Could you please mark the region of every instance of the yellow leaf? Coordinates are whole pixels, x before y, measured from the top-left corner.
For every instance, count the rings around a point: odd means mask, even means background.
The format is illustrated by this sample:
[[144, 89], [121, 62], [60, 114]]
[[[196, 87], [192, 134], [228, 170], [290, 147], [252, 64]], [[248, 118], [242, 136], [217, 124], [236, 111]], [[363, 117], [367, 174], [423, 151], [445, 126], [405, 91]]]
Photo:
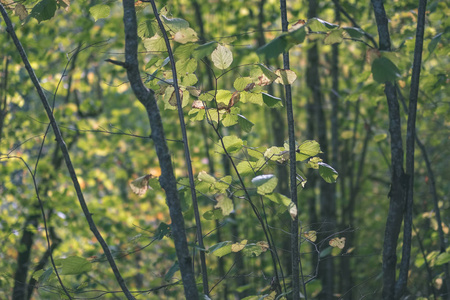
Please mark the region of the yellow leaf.
[[317, 232], [315, 231], [308, 231], [303, 233], [304, 237], [312, 242], [315, 242], [317, 239]]
[[258, 247], [259, 246], [261, 248], [262, 252], [266, 252], [269, 248], [269, 244], [267, 242], [263, 241], [260, 241], [256, 243]]
[[232, 252], [238, 252], [242, 250], [246, 245], [248, 241], [247, 240], [243, 240], [243, 241], [235, 243], [236, 244], [233, 244], [231, 248]]
[[152, 189], [148, 184], [150, 178], [154, 177], [153, 175], [149, 174], [148, 175], [142, 176], [130, 182], [130, 187], [132, 191], [136, 194], [140, 196], [144, 195], [145, 193], [148, 189]]
[[334, 238], [329, 241], [329, 245], [333, 247], [338, 247], [339, 249], [343, 249], [345, 246], [345, 242], [346, 238], [344, 237], [342, 238]]

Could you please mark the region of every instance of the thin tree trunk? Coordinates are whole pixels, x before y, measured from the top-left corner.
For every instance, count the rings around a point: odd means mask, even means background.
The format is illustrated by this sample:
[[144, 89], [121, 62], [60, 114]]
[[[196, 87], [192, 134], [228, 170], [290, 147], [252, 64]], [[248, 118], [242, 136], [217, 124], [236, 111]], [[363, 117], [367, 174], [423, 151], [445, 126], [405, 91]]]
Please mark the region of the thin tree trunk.
[[[391, 141], [391, 165], [392, 169], [391, 180], [391, 188], [389, 194], [390, 202], [385, 231], [385, 238], [383, 248], [383, 299], [390, 300], [395, 298], [396, 273], [397, 257], [396, 253], [399, 234], [401, 228], [405, 207], [406, 187], [408, 180], [403, 168], [403, 157], [404, 153], [402, 144], [401, 123], [398, 100], [394, 84], [390, 82], [385, 82], [385, 93], [387, 100], [389, 112], [389, 129]], [[373, 7], [378, 29], [379, 37], [380, 50], [387, 51], [391, 51], [391, 45], [388, 27], [388, 21], [382, 0], [372, 0]]]
[[186, 236], [184, 221], [171, 159], [164, 132], [161, 117], [153, 91], [146, 88], [143, 83], [140, 75], [137, 54], [138, 39], [137, 32], [137, 25], [135, 8], [135, 4], [133, 0], [123, 0], [125, 35], [125, 54], [126, 62], [121, 64], [126, 68], [129, 81], [136, 96], [146, 109], [151, 129], [151, 135], [161, 168], [160, 184], [166, 194], [166, 198], [172, 222], [172, 233], [181, 273], [186, 299], [191, 299], [195, 300], [199, 297], [196, 285], [194, 272], [192, 266], [192, 260], [189, 251]]

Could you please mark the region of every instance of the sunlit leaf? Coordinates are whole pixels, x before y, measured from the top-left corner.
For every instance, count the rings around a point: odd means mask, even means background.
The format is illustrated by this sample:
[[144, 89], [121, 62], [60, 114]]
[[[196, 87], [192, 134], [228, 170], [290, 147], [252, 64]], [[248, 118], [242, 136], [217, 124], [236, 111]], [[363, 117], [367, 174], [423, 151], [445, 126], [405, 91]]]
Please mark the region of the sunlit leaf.
[[340, 43], [343, 41], [343, 35], [342, 37], [343, 32], [342, 29], [338, 29], [340, 30], [334, 30], [328, 33], [326, 37], [324, 39], [324, 44], [328, 44], [329, 45], [333, 44]]
[[222, 215], [224, 216], [228, 216], [234, 209], [232, 200], [229, 198], [224, 194], [219, 194], [215, 196], [217, 203], [214, 207], [215, 208], [220, 208], [222, 211]]
[[[232, 253], [232, 245], [229, 243], [231, 242], [223, 242], [218, 244], [221, 244], [221, 247], [214, 249], [211, 253], [218, 257], [222, 257], [228, 254]], [[213, 247], [209, 248], [210, 249]], [[222, 244], [223, 243], [225, 244]]]
[[437, 257], [435, 263], [436, 266], [442, 265], [447, 263], [450, 262], [450, 252], [444, 252], [440, 254]]
[[278, 77], [275, 81], [276, 83], [284, 85], [289, 85], [293, 83], [296, 80], [297, 76], [294, 71], [290, 70], [279, 69], [275, 71], [275, 74], [279, 76]]
[[323, 161], [321, 158], [317, 157], [313, 157], [307, 162], [307, 166], [308, 168], [319, 169], [319, 163]]
[[307, 159], [320, 153], [321, 152], [319, 143], [313, 140], [307, 140], [302, 143], [297, 150], [296, 157], [296, 161], [303, 161]]
[[216, 181], [216, 179], [212, 176], [207, 173], [208, 172], [202, 171], [198, 174], [198, 180], [203, 181], [209, 183], [215, 183]]
[[109, 6], [105, 4], [99, 4], [91, 7], [89, 10], [90, 13], [94, 19], [96, 21], [102, 18], [107, 18], [110, 14], [110, 6]]
[[296, 217], [298, 212], [297, 209], [297, 207], [292, 201], [289, 206], [289, 213], [291, 217], [292, 220], [295, 220]]
[[244, 90], [249, 84], [253, 83], [253, 79], [250, 77], [238, 77], [234, 82], [233, 87], [238, 91], [244, 91]]
[[345, 242], [346, 238], [345, 237], [341, 238], [335, 237], [337, 238], [334, 238], [329, 241], [329, 245], [332, 247], [336, 247], [340, 249], [343, 249], [345, 246]]
[[220, 44], [218, 44], [217, 48], [212, 52], [211, 57], [214, 64], [217, 68], [223, 70], [229, 67], [233, 61], [233, 58], [232, 53], [227, 47], [223, 46]]
[[196, 32], [191, 28], [185, 28], [187, 29], [182, 29], [176, 32], [173, 39], [177, 42], [183, 44], [185, 44], [189, 42], [194, 42], [198, 41], [198, 37]]
[[232, 252], [238, 252], [245, 248], [246, 245], [248, 241], [246, 240], [242, 240], [241, 242], [237, 242], [233, 244], [232, 244], [231, 248]]
[[144, 39], [144, 47], [145, 47], [147, 51], [154, 52], [164, 52], [167, 50], [166, 47], [165, 42], [163, 38], [157, 34], [154, 35], [154, 36], [148, 39]]
[[257, 186], [257, 190], [258, 194], [264, 195], [267, 194], [272, 193], [275, 188], [276, 188], [278, 181], [278, 180], [273, 174], [269, 174], [267, 175], [263, 175], [257, 176], [252, 179], [252, 183], [256, 186]]
[[158, 26], [155, 20], [154, 19], [150, 19], [139, 23], [137, 32], [139, 37], [142, 38], [150, 38], [157, 34], [158, 30]]
[[55, 263], [59, 266], [61, 266], [61, 271], [59, 271], [60, 276], [61, 275], [77, 275], [88, 272], [92, 269], [92, 263], [87, 260], [84, 258], [76, 256], [70, 256], [68, 257], [63, 259], [59, 259], [55, 260]]
[[338, 172], [333, 168], [327, 164], [322, 162], [318, 162], [319, 168], [319, 173], [322, 178], [327, 182], [330, 183], [335, 183], [338, 177]]
[[267, 194], [263, 196], [265, 197], [272, 201], [285, 207], [289, 207], [291, 202], [291, 199], [279, 193], [270, 193], [272, 194]]
[[303, 235], [304, 237], [312, 242], [315, 242], [317, 239], [317, 232], [312, 230], [310, 231], [304, 232]]
[[177, 32], [183, 29], [189, 28], [189, 24], [186, 20], [179, 18], [169, 18], [164, 15], [161, 15], [161, 19], [166, 27], [171, 31], [173, 32]]
[[318, 18], [311, 18], [310, 20], [309, 18], [306, 24], [311, 30], [317, 32], [321, 32], [325, 31], [326, 32], [332, 29], [338, 28], [339, 26], [340, 25], [333, 24], [325, 21]]
[[379, 142], [386, 139], [387, 138], [387, 134], [385, 133], [380, 133], [382, 134], [378, 134], [373, 137], [373, 138], [375, 142]]
[[[244, 143], [241, 139], [236, 136], [232, 135], [233, 136], [225, 136], [223, 139], [223, 143], [227, 152], [232, 153], [240, 150], [244, 144]], [[221, 150], [221, 145], [219, 147]]]

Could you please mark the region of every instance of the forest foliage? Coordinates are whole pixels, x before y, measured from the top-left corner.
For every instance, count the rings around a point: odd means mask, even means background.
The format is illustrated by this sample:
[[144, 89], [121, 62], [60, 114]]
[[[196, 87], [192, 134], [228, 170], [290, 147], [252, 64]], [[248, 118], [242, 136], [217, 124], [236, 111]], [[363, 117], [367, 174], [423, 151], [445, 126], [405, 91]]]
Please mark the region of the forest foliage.
[[[450, 213], [448, 176], [449, 134], [448, 70], [449, 6], [443, 1], [412, 1], [370, 2], [344, 1], [210, 1], [138, 1], [0, 0], [3, 18], [0, 27], [0, 299], [184, 299], [228, 299], [450, 299], [450, 248], [448, 244]], [[388, 31], [382, 31], [380, 2], [388, 19]]]

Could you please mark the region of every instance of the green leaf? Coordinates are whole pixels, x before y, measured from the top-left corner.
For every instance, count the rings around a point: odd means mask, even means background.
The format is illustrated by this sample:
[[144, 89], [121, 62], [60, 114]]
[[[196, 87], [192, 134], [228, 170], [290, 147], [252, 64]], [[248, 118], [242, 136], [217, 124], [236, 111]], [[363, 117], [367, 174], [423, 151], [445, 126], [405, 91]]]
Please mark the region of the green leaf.
[[171, 226], [163, 222], [161, 223], [160, 223], [158, 227], [154, 236], [154, 239], [161, 240], [170, 233], [171, 229]]
[[35, 18], [38, 22], [39, 23], [43, 21], [51, 19], [55, 14], [57, 6], [55, 0], [42, 0], [34, 6], [29, 16]]
[[217, 204], [213, 207], [217, 209], [220, 208], [222, 211], [222, 215], [224, 216], [228, 216], [232, 211], [233, 213], [234, 208], [232, 200], [229, 198], [224, 194], [220, 194], [215, 197], [217, 201]]
[[450, 262], [450, 253], [448, 252], [444, 252], [440, 254], [439, 255], [436, 259], [435, 265], [437, 266], [445, 264], [449, 262]]
[[328, 44], [329, 45], [333, 44], [340, 43], [343, 41], [343, 35], [342, 37], [343, 31], [342, 29], [337, 29], [339, 30], [334, 30], [328, 33], [324, 40], [324, 44]]
[[146, 20], [138, 24], [138, 27], [137, 32], [139, 37], [142, 38], [149, 38], [157, 34], [158, 30], [158, 26], [155, 20], [153, 19], [149, 19], [151, 20]]
[[148, 39], [144, 39], [144, 47], [145, 47], [147, 51], [154, 52], [164, 52], [167, 50], [166, 47], [164, 39], [157, 34], [154, 35], [154, 36]]
[[306, 24], [312, 31], [317, 32], [321, 32], [325, 31], [326, 32], [328, 31], [339, 27], [339, 25], [333, 24], [325, 21], [318, 18], [312, 18], [308, 20]]
[[362, 29], [354, 27], [344, 27], [342, 28], [351, 38], [358, 39], [364, 36], [365, 34], [365, 33]]
[[279, 107], [283, 107], [283, 105], [281, 99], [282, 98], [275, 97], [271, 95], [264, 93], [262, 93], [263, 101], [268, 107], [273, 108]]
[[[233, 136], [225, 136], [223, 139], [223, 143], [227, 152], [231, 153], [236, 152], [240, 150], [244, 144], [243, 140], [237, 137], [237, 136], [231, 135]], [[222, 151], [222, 146], [220, 143], [219, 147]]]
[[216, 180], [215, 178], [204, 171], [201, 171], [198, 175], [198, 180], [203, 181], [208, 183], [212, 183], [211, 184], [216, 182]]
[[250, 77], [238, 77], [234, 82], [233, 87], [238, 91], [244, 91], [244, 90], [247, 86], [253, 82], [253, 79]]
[[238, 119], [237, 120], [239, 125], [244, 131], [248, 133], [251, 132], [252, 129], [254, 125], [253, 123], [243, 116], [239, 114], [237, 114]]
[[321, 158], [317, 157], [313, 157], [307, 162], [307, 166], [308, 168], [319, 169], [319, 163], [323, 161]]
[[269, 194], [266, 194], [263, 196], [270, 200], [285, 207], [289, 207], [291, 202], [291, 199], [279, 193], [273, 193]]
[[208, 253], [212, 253], [219, 249], [223, 247], [231, 244], [233, 242], [227, 241], [222, 241], [224, 242], [220, 242], [208, 248]]
[[327, 164], [322, 162], [318, 162], [319, 168], [319, 173], [322, 178], [327, 182], [330, 183], [335, 183], [338, 177], [338, 174], [336, 170]]
[[176, 48], [174, 54], [175, 58], [181, 60], [185, 60], [191, 57], [192, 55], [193, 50], [197, 47], [197, 44], [193, 43], [186, 43], [188, 44], [179, 45]]
[[430, 55], [431, 55], [433, 51], [434, 51], [437, 46], [437, 45], [440, 41], [442, 36], [442, 33], [440, 33], [435, 36], [434, 36], [428, 45], [429, 56]]
[[192, 56], [198, 60], [199, 60], [211, 54], [216, 48], [217, 43], [216, 41], [212, 41], [205, 44], [201, 45], [194, 50], [192, 54]]
[[218, 220], [223, 218], [224, 217], [221, 212], [221, 209], [215, 209], [207, 211], [203, 214], [204, 219], [209, 220]]
[[257, 104], [262, 106], [264, 104], [263, 100], [263, 96], [262, 93], [255, 93], [243, 91], [239, 94], [241, 95], [240, 100], [243, 103], [252, 103]]
[[173, 32], [177, 32], [183, 29], [189, 28], [189, 24], [186, 20], [179, 18], [169, 18], [164, 15], [161, 15], [161, 19], [166, 27]]
[[92, 269], [92, 265], [89, 261], [84, 258], [76, 256], [71, 256], [64, 259], [60, 259], [56, 260], [56, 264], [62, 268], [62, 269], [59, 273], [59, 274], [64, 275], [78, 275], [89, 271]]
[[191, 58], [190, 59], [180, 60], [179, 59], [176, 63], [177, 74], [181, 75], [185, 75], [188, 73], [192, 73], [196, 71], [197, 67], [197, 62], [195, 59]]
[[252, 183], [256, 186], [257, 186], [257, 190], [258, 194], [263, 195], [267, 194], [272, 193], [275, 188], [276, 188], [278, 181], [278, 180], [273, 174], [269, 174], [267, 175], [263, 175], [257, 176], [252, 179]]
[[228, 112], [224, 114], [224, 118], [222, 119], [222, 123], [224, 127], [229, 127], [234, 125], [238, 123], [238, 116], [236, 112], [237, 110], [239, 113], [239, 108], [232, 107], [231, 110], [232, 110], [229, 114]]
[[243, 256], [248, 257], [256, 257], [260, 255], [263, 251], [261, 247], [257, 245], [253, 244], [249, 245], [247, 245], [242, 251]]
[[305, 26], [301, 27], [288, 33], [284, 33], [267, 44], [259, 48], [257, 51], [258, 54], [265, 57], [267, 59], [276, 58], [282, 53], [289, 50], [293, 45], [299, 44], [303, 42], [306, 36]]
[[216, 96], [216, 101], [219, 103], [223, 103], [227, 105], [229, 104], [232, 94], [232, 92], [227, 90], [218, 90]]
[[226, 47], [219, 44], [216, 49], [212, 52], [211, 57], [214, 64], [217, 68], [223, 70], [229, 67], [233, 61], [233, 59], [232, 52]]
[[391, 82], [395, 81], [399, 76], [400, 78], [400, 72], [396, 65], [390, 60], [387, 58], [383, 57], [379, 57], [374, 60], [372, 64], [372, 72], [374, 80], [380, 83]]
[[173, 39], [175, 40], [173, 41], [183, 44], [185, 44], [189, 42], [194, 42], [198, 41], [198, 37], [196, 32], [191, 28], [184, 28], [186, 29], [182, 29], [176, 32]]
[[296, 154], [296, 161], [303, 161], [307, 159], [320, 153], [321, 152], [320, 147], [320, 146], [316, 141], [312, 140], [308, 140], [304, 142], [299, 146], [299, 147]]
[[289, 70], [279, 69], [275, 71], [275, 73], [278, 77], [275, 81], [276, 83], [284, 85], [290, 85], [296, 80], [297, 76], [295, 72], [291, 70]]
[[386, 139], [387, 138], [387, 134], [385, 133], [380, 133], [382, 134], [378, 134], [373, 137], [373, 138], [375, 142], [379, 142]]
[[222, 257], [228, 254], [232, 253], [232, 251], [231, 247], [232, 247], [231, 243], [226, 245], [225, 245], [221, 247], [216, 250], [213, 251], [213, 254], [218, 257]]
[[95, 21], [96, 21], [102, 18], [107, 18], [110, 14], [110, 6], [109, 6], [105, 4], [97, 4], [99, 5], [92, 6], [89, 10], [90, 13], [93, 17]]
[[164, 277], [165, 281], [170, 281], [175, 273], [180, 269], [178, 261], [176, 261], [167, 272]]

